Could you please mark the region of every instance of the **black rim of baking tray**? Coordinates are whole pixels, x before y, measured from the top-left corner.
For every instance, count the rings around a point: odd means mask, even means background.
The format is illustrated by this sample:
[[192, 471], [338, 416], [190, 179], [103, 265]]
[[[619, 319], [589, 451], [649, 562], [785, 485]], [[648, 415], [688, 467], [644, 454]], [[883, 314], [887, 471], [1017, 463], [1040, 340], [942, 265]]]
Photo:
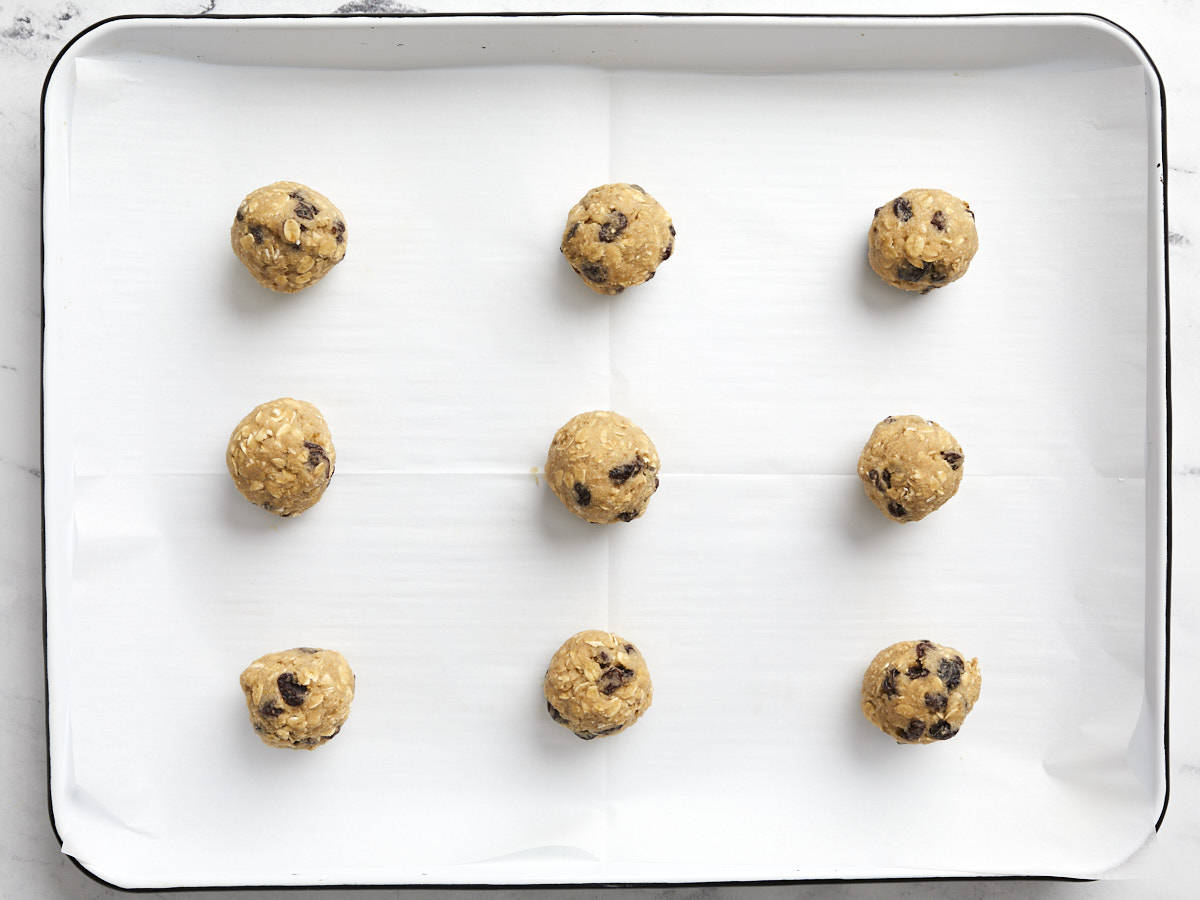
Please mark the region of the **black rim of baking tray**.
[[[40, 115], [42, 223], [41, 236], [41, 368], [43, 373], [39, 409], [42, 486], [42, 627], [45, 706], [46, 785], [48, 814], [54, 836], [61, 849], [63, 842], [55, 822], [50, 777], [50, 738], [46, 566], [45, 437], [45, 142], [46, 133], [45, 104], [51, 78], [68, 50], [89, 32], [114, 22], [130, 21], [358, 19], [493, 18], [555, 18], [573, 16], [635, 19], [640, 18], [744, 18], [891, 20], [977, 20], [997, 18], [1081, 18], [1102, 22], [1120, 32], [1135, 45], [1156, 77], [1159, 92], [1161, 156], [1159, 164], [1163, 207], [1163, 348], [1165, 392], [1165, 546], [1163, 742], [1164, 776], [1164, 800], [1154, 828], [1157, 833], [1166, 815], [1170, 794], [1169, 712], [1170, 704], [1172, 537], [1172, 446], [1173, 424], [1171, 369], [1167, 138], [1166, 89], [1157, 65], [1137, 37], [1113, 20], [1092, 13], [1054, 12], [915, 14], [766, 13], [714, 12], [611, 12], [587, 11], [517, 12], [487, 12], [280, 13], [276, 14], [125, 14], [105, 18], [83, 29], [64, 45], [48, 69], [41, 93]], [[994, 875], [909, 878], [785, 879], [684, 882], [603, 882], [540, 884], [506, 884], [455, 883], [435, 884], [238, 885], [155, 888], [127, 888], [109, 882], [94, 874], [74, 857], [64, 854], [84, 875], [106, 888], [131, 893], [255, 890], [376, 890], [399, 889], [458, 890], [564, 890], [569, 889], [722, 886], [771, 886], [775, 885], [975, 882], [980, 881], [1049, 881], [1086, 882], [1094, 879], [1044, 875]]]

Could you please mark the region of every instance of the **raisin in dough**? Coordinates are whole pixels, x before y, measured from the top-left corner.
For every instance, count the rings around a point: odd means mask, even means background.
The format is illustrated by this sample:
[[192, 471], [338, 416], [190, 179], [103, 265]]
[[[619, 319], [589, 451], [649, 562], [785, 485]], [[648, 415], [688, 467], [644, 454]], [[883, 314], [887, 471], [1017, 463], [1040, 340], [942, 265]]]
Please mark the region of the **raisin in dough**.
[[336, 456], [328, 426], [318, 409], [310, 403], [289, 398], [281, 398], [258, 406], [241, 420], [230, 437], [226, 456], [227, 466], [237, 488], [247, 500], [282, 517], [297, 515], [318, 502], [333, 476]]
[[576, 515], [592, 523], [630, 522], [644, 513], [650, 498], [659, 486], [659, 458], [656, 448], [644, 431], [627, 418], [611, 411], [594, 411], [576, 415], [557, 431], [550, 445], [545, 470], [548, 483], [563, 504]]
[[335, 650], [301, 647], [265, 655], [251, 663], [242, 673], [239, 680], [245, 696], [252, 726], [264, 743], [276, 747], [311, 750], [336, 736], [348, 718], [355, 688], [355, 677], [345, 658]]
[[344, 216], [328, 198], [303, 184], [282, 181], [251, 191], [238, 208], [231, 230], [231, 241], [234, 252], [259, 283], [278, 292], [293, 293], [319, 281], [344, 257], [348, 245]]
[[567, 260], [588, 286], [598, 293], [615, 294], [653, 278], [660, 263], [673, 255], [675, 229], [665, 209], [640, 186], [626, 183], [615, 183], [593, 188], [569, 212], [560, 248]]
[[652, 703], [652, 686], [646, 663], [634, 644], [614, 634], [598, 630], [586, 630], [572, 636], [559, 648], [550, 661], [544, 680], [544, 693], [550, 717], [585, 740], [617, 733], [633, 724]]
[[965, 202], [943, 191], [934, 189], [913, 189], [876, 209], [868, 240], [868, 260], [871, 267], [885, 282], [902, 290], [928, 292], [957, 280], [963, 276], [978, 248], [978, 240], [973, 213]]
[[962, 448], [948, 431], [936, 423], [915, 415], [888, 416], [874, 428], [858, 460], [858, 473], [867, 495], [878, 508], [891, 519], [904, 522], [918, 521], [939, 508], [955, 494], [962, 480], [964, 458]]
[[980, 697], [981, 679], [977, 658], [966, 662], [957, 650], [924, 640], [898, 642], [879, 652], [869, 665], [863, 677], [861, 706], [866, 717], [899, 743], [930, 743], [949, 739], [958, 734], [965, 718]]

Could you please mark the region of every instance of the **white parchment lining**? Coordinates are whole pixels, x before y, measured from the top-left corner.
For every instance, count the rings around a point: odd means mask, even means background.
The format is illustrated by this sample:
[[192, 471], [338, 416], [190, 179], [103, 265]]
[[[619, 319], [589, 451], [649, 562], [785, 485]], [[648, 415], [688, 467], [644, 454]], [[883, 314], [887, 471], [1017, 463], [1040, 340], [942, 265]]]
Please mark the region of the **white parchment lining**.
[[[47, 445], [53, 800], [64, 849], [101, 876], [129, 885], [758, 879], [1009, 873], [1096, 875], [1148, 834], [1157, 808], [1153, 758], [1134, 748], [1145, 701], [1147, 140], [1145, 82], [1141, 68], [995, 67], [759, 75], [604, 69], [582, 65], [471, 67], [393, 71], [221, 66], [150, 55], [132, 60], [77, 58], [60, 213], [48, 216]], [[662, 487], [643, 520], [602, 530], [568, 516], [535, 474], [553, 431], [576, 411], [614, 407], [644, 426], [663, 456]], [[313, 401], [327, 414], [337, 449], [337, 474], [322, 504], [296, 520], [276, 520], [244, 502], [222, 463], [228, 431], [254, 404], [284, 394]], [[290, 298], [261, 290], [230, 253], [227, 232], [235, 204], [252, 188], [279, 179], [302, 180], [336, 200], [350, 224], [348, 257], [320, 286]], [[863, 667], [884, 644], [922, 637], [950, 644], [982, 662], [983, 697], [958, 738], [941, 746], [897, 747], [862, 718], [856, 700]], [[642, 183], [674, 216], [678, 249], [654, 282], [611, 299], [587, 291], [556, 251], [565, 211], [587, 188], [613, 179]], [[339, 648], [358, 673], [358, 695], [343, 735], [316, 753], [282, 753], [262, 746], [247, 724], [236, 675], [259, 654], [300, 644]], [[655, 704], [637, 727], [613, 740], [581, 743], [546, 717], [539, 684], [548, 656], [569, 633], [606, 626], [640, 643], [654, 674]], [[944, 186], [976, 209], [982, 247], [966, 280], [924, 298], [891, 292], [864, 265], [871, 210], [912, 186]], [[957, 498], [919, 526], [891, 525], [861, 496], [854, 460], [879, 418], [911, 411], [944, 423], [965, 447], [967, 475]]]

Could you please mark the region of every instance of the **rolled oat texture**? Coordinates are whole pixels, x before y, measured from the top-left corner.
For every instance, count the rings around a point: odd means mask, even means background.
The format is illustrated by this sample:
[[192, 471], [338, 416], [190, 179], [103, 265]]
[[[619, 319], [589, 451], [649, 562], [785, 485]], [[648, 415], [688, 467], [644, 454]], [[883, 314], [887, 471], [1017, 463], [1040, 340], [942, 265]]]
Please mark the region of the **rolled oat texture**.
[[300, 183], [281, 181], [252, 191], [239, 205], [231, 229], [231, 242], [234, 253], [259, 283], [277, 292], [293, 293], [315, 284], [344, 258], [348, 244], [345, 218], [339, 209], [324, 195]]
[[981, 677], [977, 658], [967, 661], [959, 651], [927, 640], [898, 642], [879, 652], [868, 666], [863, 678], [861, 708], [867, 718], [898, 743], [925, 744], [948, 740], [958, 734], [966, 717], [980, 697]]
[[348, 718], [355, 689], [355, 677], [345, 658], [338, 651], [308, 647], [300, 647], [265, 655], [251, 663], [241, 674], [239, 682], [244, 693], [252, 727], [264, 743], [272, 747], [311, 750], [329, 741], [338, 734]]
[[318, 409], [310, 403], [286, 397], [258, 405], [240, 421], [229, 438], [226, 456], [227, 467], [239, 492], [250, 502], [281, 517], [294, 516], [310, 508], [320, 500], [334, 474], [336, 455], [328, 425]]
[[979, 246], [974, 214], [967, 203], [944, 191], [935, 189], [912, 189], [876, 208], [868, 236], [868, 263], [884, 282], [898, 289], [926, 293], [945, 286], [961, 278], [966, 272]]
[[665, 209], [638, 184], [614, 183], [593, 188], [569, 211], [560, 246], [561, 251], [572, 268], [593, 291], [603, 294], [616, 294], [653, 278], [659, 265], [674, 253], [675, 228]]
[[545, 675], [543, 688], [548, 712], [551, 718], [585, 740], [616, 734], [636, 722], [652, 702], [652, 686], [645, 660], [633, 642], [607, 631], [584, 630], [568, 638], [552, 657]]
[[612, 411], [592, 411], [576, 415], [558, 430], [551, 441], [545, 468], [546, 478], [552, 490], [568, 510], [584, 520], [596, 524], [632, 521], [644, 514], [650, 498], [658, 488], [660, 463], [656, 448], [644, 431], [627, 418]]
[[961, 446], [946, 429], [934, 422], [915, 415], [888, 416], [874, 428], [859, 458], [857, 470], [867, 496], [885, 516], [896, 522], [913, 522], [924, 518], [944, 505], [958, 490], [964, 474], [964, 454]]

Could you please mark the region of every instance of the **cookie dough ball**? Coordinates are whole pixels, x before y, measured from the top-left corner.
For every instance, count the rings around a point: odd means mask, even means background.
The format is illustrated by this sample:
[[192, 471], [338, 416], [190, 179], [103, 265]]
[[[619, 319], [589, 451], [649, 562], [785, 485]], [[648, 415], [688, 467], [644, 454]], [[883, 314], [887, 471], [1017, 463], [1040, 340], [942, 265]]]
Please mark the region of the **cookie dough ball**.
[[955, 494], [962, 480], [964, 458], [962, 448], [948, 431], [936, 423], [915, 415], [888, 416], [874, 428], [858, 460], [858, 474], [871, 501], [891, 519], [903, 522], [918, 521], [939, 508]]
[[879, 652], [869, 665], [863, 677], [861, 708], [867, 718], [899, 743], [929, 743], [951, 739], [956, 735], [980, 694], [981, 678], [977, 658], [966, 662], [959, 651], [926, 640], [898, 642]]
[[545, 468], [546, 478], [552, 490], [570, 511], [591, 523], [629, 522], [643, 514], [651, 496], [659, 487], [659, 458], [656, 448], [644, 431], [627, 418], [611, 411], [594, 411], [576, 415], [557, 431], [551, 443]]
[[885, 282], [901, 290], [928, 292], [957, 280], [963, 276], [978, 248], [978, 240], [973, 213], [965, 202], [943, 191], [934, 189], [915, 189], [907, 191], [892, 201], [876, 209], [868, 240], [868, 260], [871, 267]]
[[245, 696], [252, 726], [264, 743], [276, 747], [311, 750], [336, 736], [348, 718], [355, 687], [355, 677], [345, 658], [337, 651], [306, 647], [266, 654], [252, 663], [241, 673], [240, 684]]
[[665, 209], [640, 186], [626, 183], [615, 183], [593, 188], [569, 212], [560, 248], [567, 260], [588, 286], [598, 293], [614, 294], [653, 278], [660, 263], [673, 255], [675, 229]]
[[348, 245], [344, 216], [328, 198], [306, 186], [295, 182], [282, 181], [251, 191], [238, 208], [231, 230], [231, 241], [234, 252], [259, 283], [277, 292], [293, 293], [319, 281], [344, 257]]
[[229, 440], [226, 459], [228, 469], [239, 491], [251, 502], [282, 517], [297, 515], [318, 502], [333, 476], [336, 456], [328, 425], [318, 409], [310, 403], [289, 398], [281, 398], [260, 405], [244, 417], [234, 430]]
[[652, 703], [652, 686], [646, 663], [636, 646], [622, 637], [601, 630], [585, 630], [569, 638], [552, 657], [544, 679], [544, 693], [550, 717], [585, 740], [617, 733], [633, 724]]

